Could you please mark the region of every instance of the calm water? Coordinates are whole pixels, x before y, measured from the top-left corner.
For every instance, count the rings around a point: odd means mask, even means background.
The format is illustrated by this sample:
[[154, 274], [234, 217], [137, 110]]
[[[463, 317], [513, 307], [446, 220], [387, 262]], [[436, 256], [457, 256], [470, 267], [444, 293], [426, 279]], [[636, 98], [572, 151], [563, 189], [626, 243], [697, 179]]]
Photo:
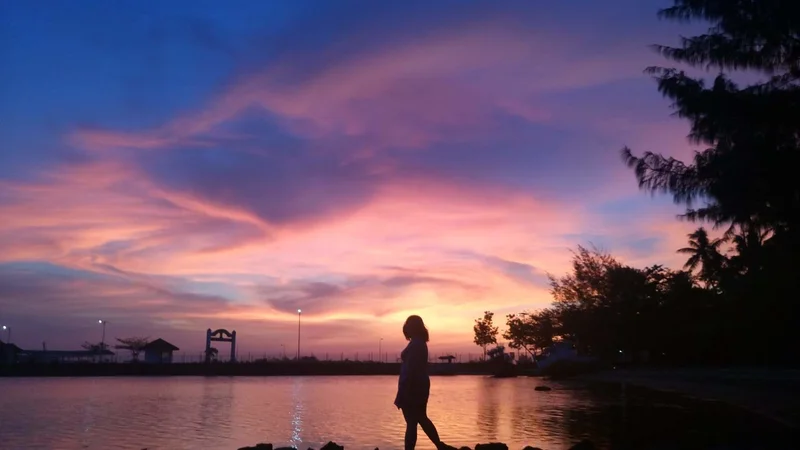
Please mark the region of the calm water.
[[[264, 441], [301, 447], [318, 446], [331, 438], [350, 449], [401, 448], [404, 428], [400, 414], [392, 404], [396, 385], [395, 377], [303, 377], [223, 378], [185, 377], [177, 378], [58, 378], [0, 379], [0, 449], [44, 448], [63, 449], [234, 449]], [[724, 419], [709, 424], [706, 412], [688, 412], [684, 406], [651, 399], [631, 399], [631, 391], [600, 393], [553, 384], [553, 392], [534, 392], [541, 380], [528, 378], [496, 379], [481, 377], [433, 377], [429, 413], [445, 441], [459, 446], [497, 440], [509, 443], [513, 450], [530, 444], [550, 450], [565, 449], [585, 436], [602, 445], [631, 427], [640, 428], [635, 419], [657, 411], [649, 420], [659, 424], [645, 431], [648, 441], [660, 440], [662, 435], [676, 437], [675, 428], [687, 433], [698, 431], [692, 442], [739, 428], [737, 422]], [[420, 449], [433, 448], [420, 432]]]

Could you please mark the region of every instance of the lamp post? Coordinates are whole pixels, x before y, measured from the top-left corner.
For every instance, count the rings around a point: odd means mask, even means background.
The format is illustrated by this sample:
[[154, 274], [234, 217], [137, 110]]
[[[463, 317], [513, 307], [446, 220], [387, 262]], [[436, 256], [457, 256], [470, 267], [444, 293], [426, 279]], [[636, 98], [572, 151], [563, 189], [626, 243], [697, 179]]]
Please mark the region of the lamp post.
[[298, 315], [298, 324], [297, 345], [297, 361], [300, 361], [300, 337], [301, 313], [301, 309], [297, 309]]
[[379, 340], [379, 347], [378, 358], [378, 362], [382, 362], [382, 343], [383, 339], [382, 336]]
[[282, 358], [285, 359], [286, 359], [286, 353], [285, 346], [284, 344], [280, 344], [282, 351]]
[[106, 325], [107, 321], [100, 319], [99, 318], [98, 323], [102, 325], [102, 333], [100, 349], [100, 359], [102, 362], [103, 358], [103, 354], [105, 349], [105, 343]]
[[7, 331], [7, 338], [6, 340], [9, 345], [11, 342], [11, 328], [5, 325], [3, 325], [2, 328], [5, 331]]

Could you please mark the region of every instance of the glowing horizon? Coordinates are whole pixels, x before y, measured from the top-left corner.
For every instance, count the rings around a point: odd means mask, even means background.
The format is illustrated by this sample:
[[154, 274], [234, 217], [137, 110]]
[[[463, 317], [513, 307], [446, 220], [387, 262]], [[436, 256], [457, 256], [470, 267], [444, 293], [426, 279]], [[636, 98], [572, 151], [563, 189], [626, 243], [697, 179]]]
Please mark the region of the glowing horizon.
[[479, 352], [472, 342], [472, 323], [488, 308], [502, 325], [505, 314], [544, 307], [550, 303], [546, 274], [567, 272], [572, 248], [594, 243], [630, 264], [681, 266], [682, 258], [674, 253], [694, 226], [674, 220], [681, 208], [639, 192], [633, 175], [619, 160], [621, 147], [687, 156], [686, 125], [673, 117], [643, 68], [664, 62], [646, 45], [674, 41], [683, 30], [655, 18], [660, 2], [630, 0], [612, 8], [591, 3], [537, 7], [527, 2], [443, 2], [381, 6], [376, 2], [311, 2], [256, 4], [230, 11], [211, 5], [184, 10], [176, 3], [121, 2], [113, 10], [91, 2], [40, 8], [26, 2], [4, 3], [2, 17], [9, 68], [0, 71], [5, 100], [0, 107], [0, 284], [0, 322], [14, 329], [14, 342], [24, 348], [77, 348], [84, 340], [99, 340], [98, 317], [108, 321], [107, 340], [135, 335], [162, 337], [189, 352], [201, 351], [206, 328], [237, 330], [239, 352], [278, 354], [295, 346], [297, 313], [302, 309], [303, 353], [371, 352], [381, 345], [389, 353], [402, 345], [401, 323], [409, 313], [421, 314], [432, 333], [432, 352]]

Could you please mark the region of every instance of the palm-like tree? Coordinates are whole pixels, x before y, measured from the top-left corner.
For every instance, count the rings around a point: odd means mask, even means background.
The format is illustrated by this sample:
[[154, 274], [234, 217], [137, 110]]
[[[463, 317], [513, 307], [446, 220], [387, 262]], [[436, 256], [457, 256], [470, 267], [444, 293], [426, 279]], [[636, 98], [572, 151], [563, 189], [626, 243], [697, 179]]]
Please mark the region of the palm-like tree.
[[770, 236], [771, 232], [756, 225], [750, 225], [741, 228], [737, 234], [732, 237], [731, 242], [733, 243], [736, 254], [731, 260], [732, 264], [742, 273], [759, 269], [761, 261], [763, 257], [763, 247], [766, 241]]
[[118, 349], [127, 350], [131, 352], [132, 360], [134, 362], [138, 362], [139, 358], [139, 355], [146, 345], [150, 342], [149, 337], [130, 337], [128, 338], [116, 338], [116, 340], [121, 343], [117, 345], [113, 348]]
[[724, 257], [719, 250], [725, 240], [721, 239], [709, 239], [707, 232], [702, 226], [689, 235], [689, 246], [677, 250], [678, 253], [691, 255], [684, 265], [684, 268], [694, 272], [700, 265], [700, 277], [707, 283], [713, 284], [716, 280], [723, 265]]
[[205, 350], [205, 359], [206, 363], [215, 362], [217, 361], [218, 357], [218, 349], [214, 347], [210, 347]]

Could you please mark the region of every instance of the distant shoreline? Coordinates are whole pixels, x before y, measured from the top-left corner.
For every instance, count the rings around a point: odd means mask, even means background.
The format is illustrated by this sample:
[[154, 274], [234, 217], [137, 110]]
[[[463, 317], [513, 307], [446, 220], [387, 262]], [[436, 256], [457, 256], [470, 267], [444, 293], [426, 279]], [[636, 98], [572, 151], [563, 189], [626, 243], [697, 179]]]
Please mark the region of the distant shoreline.
[[[335, 376], [400, 375], [400, 363], [357, 362], [266, 362], [264, 363], [216, 363], [208, 364], [202, 363], [158, 364], [132, 363], [70, 363], [48, 364], [16, 364], [0, 366], [0, 377], [42, 377], [151, 376]], [[430, 376], [467, 375], [492, 375], [493, 366], [481, 363], [456, 363], [448, 364], [431, 364]]]

